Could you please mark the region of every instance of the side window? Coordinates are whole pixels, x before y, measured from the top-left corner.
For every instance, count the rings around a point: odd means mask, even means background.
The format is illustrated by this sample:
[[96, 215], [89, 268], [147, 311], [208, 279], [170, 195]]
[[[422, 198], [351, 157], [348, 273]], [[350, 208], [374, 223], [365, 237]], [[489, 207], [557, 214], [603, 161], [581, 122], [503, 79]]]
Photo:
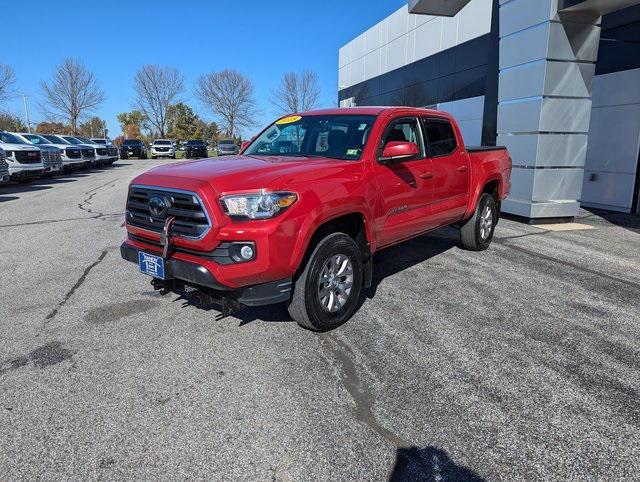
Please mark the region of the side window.
[[386, 131], [381, 143], [380, 150], [380, 154], [389, 142], [410, 142], [415, 144], [420, 152], [424, 153], [423, 143], [418, 123], [416, 118], [404, 118], [393, 121]]
[[457, 143], [454, 131], [450, 123], [446, 121], [436, 121], [426, 119], [424, 121], [425, 133], [431, 157], [435, 157], [447, 155], [453, 153], [457, 147]]

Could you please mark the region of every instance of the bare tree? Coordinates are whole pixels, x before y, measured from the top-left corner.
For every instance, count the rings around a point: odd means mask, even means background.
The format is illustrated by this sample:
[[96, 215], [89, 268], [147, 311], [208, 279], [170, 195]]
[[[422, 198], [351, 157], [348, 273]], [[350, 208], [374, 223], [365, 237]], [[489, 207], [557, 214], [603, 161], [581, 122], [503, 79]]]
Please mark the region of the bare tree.
[[196, 82], [194, 93], [197, 99], [210, 109], [227, 136], [231, 137], [236, 134], [239, 128], [252, 127], [255, 123], [254, 118], [258, 113], [252, 81], [235, 70], [226, 70], [201, 76]]
[[299, 73], [293, 72], [289, 72], [284, 75], [278, 88], [273, 91], [271, 97], [271, 102], [281, 113], [302, 112], [313, 109], [317, 104], [320, 97], [320, 89], [318, 83], [318, 76], [315, 71], [309, 70], [304, 70]]
[[0, 64], [0, 103], [8, 100], [15, 95], [14, 89], [15, 83], [15, 77], [13, 69], [9, 66], [4, 64]]
[[50, 83], [42, 81], [41, 86], [42, 93], [48, 104], [40, 105], [45, 114], [53, 120], [62, 120], [70, 125], [73, 133], [77, 133], [79, 120], [89, 113], [93, 111], [104, 101], [106, 97], [93, 73], [87, 70], [82, 63], [72, 58], [67, 58], [54, 70], [54, 77]]
[[182, 76], [177, 69], [170, 67], [163, 67], [156, 65], [144, 65], [136, 74], [134, 79], [136, 96], [136, 106], [148, 120], [151, 125], [156, 129], [161, 137], [165, 137], [167, 130], [167, 111], [170, 105], [175, 102], [184, 89], [184, 81]]

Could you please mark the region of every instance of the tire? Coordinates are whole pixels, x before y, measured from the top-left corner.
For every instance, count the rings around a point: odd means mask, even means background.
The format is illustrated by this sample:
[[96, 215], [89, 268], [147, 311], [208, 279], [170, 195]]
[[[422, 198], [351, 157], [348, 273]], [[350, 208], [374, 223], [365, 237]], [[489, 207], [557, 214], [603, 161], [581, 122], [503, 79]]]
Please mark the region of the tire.
[[[363, 268], [362, 253], [353, 239], [345, 234], [341, 233], [334, 233], [324, 238], [317, 244], [309, 258], [302, 272], [295, 281], [293, 294], [288, 304], [288, 309], [291, 316], [301, 327], [314, 331], [322, 332], [334, 329], [346, 322], [355, 312], [359, 305], [363, 284], [364, 272]], [[346, 297], [335, 296], [335, 293], [345, 293], [345, 286], [340, 287], [340, 280], [347, 284], [350, 279], [351, 285]], [[322, 285], [327, 296], [322, 297], [321, 290], [321, 275], [328, 279]], [[335, 282], [334, 289], [327, 289], [326, 283]]]
[[490, 194], [484, 193], [479, 200], [474, 215], [461, 226], [460, 231], [461, 244], [464, 249], [474, 251], [480, 251], [485, 250], [490, 246], [494, 233], [498, 218], [497, 208], [494, 198]]
[[171, 159], [176, 159], [176, 154], [173, 154], [171, 157]]

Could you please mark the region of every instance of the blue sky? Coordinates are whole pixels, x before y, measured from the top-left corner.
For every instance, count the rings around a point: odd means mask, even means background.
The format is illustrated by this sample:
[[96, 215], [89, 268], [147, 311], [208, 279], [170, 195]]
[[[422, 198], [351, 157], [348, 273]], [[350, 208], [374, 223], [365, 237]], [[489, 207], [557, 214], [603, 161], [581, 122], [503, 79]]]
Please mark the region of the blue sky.
[[[185, 77], [186, 91], [182, 97], [207, 121], [212, 117], [191, 97], [193, 82], [201, 74], [229, 68], [237, 69], [255, 82], [257, 100], [265, 112], [259, 121], [261, 125], [271, 120], [274, 114], [272, 106], [268, 103], [269, 94], [286, 71], [312, 68], [319, 74], [322, 92], [321, 106], [334, 106], [337, 98], [338, 48], [405, 4], [407, 0], [280, 0], [276, 1], [252, 0], [217, 1], [212, 0], [152, 1], [33, 0], [29, 3], [1, 0], [3, 36], [0, 61], [14, 68], [17, 79], [17, 91], [28, 95], [32, 122], [44, 120], [40, 108], [40, 81], [51, 77], [55, 65], [68, 56], [80, 59], [96, 76], [109, 97], [96, 113], [107, 121], [111, 138], [121, 132], [115, 115], [132, 109], [134, 72], [144, 63], [154, 63], [177, 67]], [[20, 96], [1, 108], [23, 116], [23, 104]]]

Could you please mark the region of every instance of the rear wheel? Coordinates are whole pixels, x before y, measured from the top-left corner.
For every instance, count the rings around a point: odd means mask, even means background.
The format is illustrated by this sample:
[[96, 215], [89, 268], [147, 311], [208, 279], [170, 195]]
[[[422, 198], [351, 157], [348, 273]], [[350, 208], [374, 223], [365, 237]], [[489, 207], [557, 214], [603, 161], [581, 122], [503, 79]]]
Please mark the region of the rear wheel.
[[359, 304], [363, 283], [363, 268], [362, 255], [355, 241], [344, 233], [334, 233], [321, 240], [314, 249], [302, 272], [295, 281], [294, 291], [288, 306], [289, 313], [300, 326], [315, 331], [326, 331], [336, 328], [346, 322], [355, 312]]
[[479, 200], [474, 215], [460, 227], [461, 241], [463, 248], [468, 250], [479, 251], [487, 249], [491, 243], [497, 221], [497, 209], [495, 199], [490, 194], [484, 193]]

